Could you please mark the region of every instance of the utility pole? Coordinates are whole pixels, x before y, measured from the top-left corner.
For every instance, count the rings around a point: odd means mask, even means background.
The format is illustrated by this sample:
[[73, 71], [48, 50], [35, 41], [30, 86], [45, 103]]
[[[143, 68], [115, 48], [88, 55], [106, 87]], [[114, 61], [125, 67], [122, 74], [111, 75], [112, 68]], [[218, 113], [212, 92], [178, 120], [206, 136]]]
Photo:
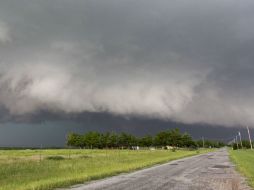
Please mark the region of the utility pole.
[[241, 149], [243, 149], [242, 140], [240, 130], [238, 133], [240, 139]]
[[40, 146], [40, 151], [39, 160], [41, 163], [42, 157], [42, 143]]
[[249, 138], [249, 139], [251, 150], [253, 149], [252, 144], [250, 133], [249, 128], [247, 125], [247, 130]]
[[239, 149], [237, 135], [236, 138], [237, 149]]
[[203, 148], [205, 148], [204, 136], [203, 138], [202, 136]]
[[233, 143], [233, 147], [234, 149], [234, 144], [236, 144], [236, 140], [234, 136]]

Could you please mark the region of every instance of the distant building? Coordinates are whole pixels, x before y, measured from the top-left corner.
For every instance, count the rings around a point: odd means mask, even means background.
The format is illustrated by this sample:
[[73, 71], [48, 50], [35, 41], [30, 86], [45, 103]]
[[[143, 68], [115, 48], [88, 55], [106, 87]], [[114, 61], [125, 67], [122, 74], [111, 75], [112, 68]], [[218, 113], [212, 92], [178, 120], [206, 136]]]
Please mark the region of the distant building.
[[172, 146], [165, 146], [165, 149], [170, 150], [174, 149], [174, 147]]
[[139, 146], [132, 146], [132, 150], [139, 150], [140, 149]]

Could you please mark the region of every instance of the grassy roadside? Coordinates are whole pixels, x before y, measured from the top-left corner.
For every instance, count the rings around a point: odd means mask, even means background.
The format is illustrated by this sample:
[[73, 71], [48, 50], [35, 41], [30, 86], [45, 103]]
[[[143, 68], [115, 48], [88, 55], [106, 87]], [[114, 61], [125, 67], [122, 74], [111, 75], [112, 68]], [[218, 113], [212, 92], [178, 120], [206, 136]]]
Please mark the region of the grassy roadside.
[[148, 150], [133, 151], [127, 150], [63, 150], [8, 150], [0, 151], [0, 190], [47, 190], [59, 187], [65, 187], [74, 184], [81, 183], [85, 181], [102, 178], [115, 175], [124, 172], [128, 172], [142, 168], [151, 166], [159, 163], [163, 163], [168, 161], [211, 151], [206, 149], [197, 151], [181, 150], [174, 152], [166, 150], [156, 150], [152, 151]]
[[247, 177], [248, 182], [251, 187], [254, 187], [254, 163], [253, 165], [254, 157], [254, 151], [252, 150], [229, 150], [230, 155], [230, 159], [236, 164], [236, 169], [245, 176]]

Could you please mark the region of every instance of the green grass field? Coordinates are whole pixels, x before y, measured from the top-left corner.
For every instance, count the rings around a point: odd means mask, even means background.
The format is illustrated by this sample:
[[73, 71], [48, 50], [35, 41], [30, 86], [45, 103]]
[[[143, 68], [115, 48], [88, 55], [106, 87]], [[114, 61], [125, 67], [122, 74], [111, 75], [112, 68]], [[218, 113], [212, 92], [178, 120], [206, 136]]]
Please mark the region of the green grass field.
[[118, 174], [122, 172], [127, 172], [172, 160], [201, 153], [207, 152], [208, 150], [193, 151], [183, 150], [178, 150], [174, 152], [167, 150], [141, 150], [137, 151], [125, 150], [75, 150], [61, 149], [59, 150], [4, 150], [0, 151], [0, 190], [46, 190], [58, 187], [63, 187], [82, 182], [114, 175]]
[[254, 163], [253, 165], [254, 157], [254, 151], [252, 150], [229, 150], [231, 159], [236, 165], [237, 170], [241, 172], [244, 176], [246, 176], [250, 185], [250, 186], [254, 187]]

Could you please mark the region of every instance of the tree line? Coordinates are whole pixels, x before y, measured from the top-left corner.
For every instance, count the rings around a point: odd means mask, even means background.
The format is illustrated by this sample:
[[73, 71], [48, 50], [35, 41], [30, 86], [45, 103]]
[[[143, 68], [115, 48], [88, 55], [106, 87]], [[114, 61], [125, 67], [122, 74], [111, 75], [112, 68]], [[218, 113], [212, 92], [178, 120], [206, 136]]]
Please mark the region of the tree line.
[[[250, 149], [251, 148], [250, 143], [248, 140], [242, 140], [242, 144], [241, 142], [238, 142], [238, 146], [237, 143], [234, 143], [233, 142], [232, 147], [234, 150], [241, 149]], [[254, 147], [254, 143], [252, 141], [252, 147]]]
[[203, 144], [205, 148], [214, 147], [221, 147], [226, 145], [222, 142], [208, 141], [209, 140], [203, 141], [194, 141], [190, 134], [186, 133], [181, 133], [177, 128], [172, 130], [163, 131], [158, 133], [154, 136], [148, 135], [142, 137], [138, 137], [131, 134], [125, 133], [123, 132], [119, 134], [112, 132], [101, 133], [93, 131], [85, 133], [86, 134], [69, 133], [67, 137], [67, 145], [71, 147], [88, 148], [92, 148], [90, 149], [97, 148], [101, 149], [104, 148], [131, 148], [135, 146], [146, 147], [164, 147], [168, 146], [177, 147], [181, 147], [192, 148], [203, 147]]

